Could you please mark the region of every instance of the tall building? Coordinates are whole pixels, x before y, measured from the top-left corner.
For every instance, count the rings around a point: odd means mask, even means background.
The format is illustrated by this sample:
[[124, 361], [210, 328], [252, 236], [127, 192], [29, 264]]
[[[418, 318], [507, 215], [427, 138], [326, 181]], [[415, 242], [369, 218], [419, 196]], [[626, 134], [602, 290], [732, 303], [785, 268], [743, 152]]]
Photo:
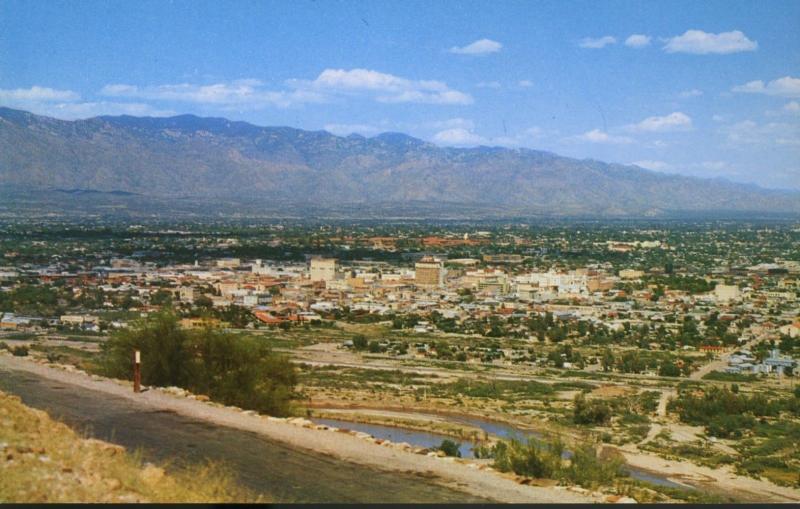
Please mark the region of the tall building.
[[313, 281], [332, 281], [336, 279], [338, 267], [338, 260], [331, 258], [312, 258], [310, 262], [310, 279]]
[[434, 257], [426, 256], [418, 261], [415, 265], [415, 283], [420, 286], [442, 287], [444, 283], [444, 265], [442, 261]]

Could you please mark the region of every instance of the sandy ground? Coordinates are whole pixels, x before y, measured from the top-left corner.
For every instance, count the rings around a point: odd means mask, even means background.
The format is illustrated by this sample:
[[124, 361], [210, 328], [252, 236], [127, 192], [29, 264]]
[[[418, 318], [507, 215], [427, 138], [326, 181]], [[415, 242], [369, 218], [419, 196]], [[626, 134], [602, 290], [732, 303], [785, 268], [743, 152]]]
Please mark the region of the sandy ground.
[[163, 390], [151, 390], [138, 394], [133, 393], [129, 384], [42, 365], [22, 358], [0, 355], [0, 365], [10, 369], [26, 371], [47, 378], [116, 396], [134, 400], [155, 409], [169, 410], [194, 418], [221, 425], [258, 433], [293, 446], [382, 470], [427, 473], [432, 481], [461, 491], [507, 503], [546, 502], [600, 502], [605, 498], [560, 487], [543, 487], [520, 484], [508, 476], [492, 470], [479, 470], [477, 464], [452, 458], [438, 458], [380, 445], [356, 436], [302, 426], [284, 419], [277, 419], [177, 396]]
[[626, 446], [618, 449], [624, 456], [627, 462], [632, 466], [669, 475], [671, 479], [678, 481], [688, 481], [697, 486], [707, 485], [717, 492], [726, 492], [733, 496], [747, 500], [773, 503], [800, 502], [800, 490], [791, 488], [778, 486], [770, 482], [742, 476], [736, 475], [730, 467], [725, 465], [716, 469], [697, 465], [687, 461], [666, 460], [660, 457], [635, 451]]

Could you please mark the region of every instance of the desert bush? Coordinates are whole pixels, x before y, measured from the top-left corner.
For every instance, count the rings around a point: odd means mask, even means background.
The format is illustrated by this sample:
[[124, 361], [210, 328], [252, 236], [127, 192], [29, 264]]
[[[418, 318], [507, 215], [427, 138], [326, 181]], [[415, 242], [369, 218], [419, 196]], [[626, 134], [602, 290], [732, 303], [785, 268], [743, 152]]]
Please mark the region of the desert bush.
[[128, 379], [132, 377], [132, 357], [135, 350], [142, 351], [142, 381], [145, 385], [182, 387], [194, 393], [207, 395], [214, 401], [276, 415], [289, 414], [293, 388], [296, 382], [296, 375], [293, 367], [286, 357], [274, 354], [266, 343], [250, 337], [235, 335], [211, 329], [199, 330], [180, 329], [176, 316], [168, 310], [115, 333], [104, 345], [99, 364], [99, 371], [106, 376]]
[[444, 452], [447, 456], [456, 457], [461, 457], [460, 448], [461, 444], [448, 439], [444, 439], [438, 449]]

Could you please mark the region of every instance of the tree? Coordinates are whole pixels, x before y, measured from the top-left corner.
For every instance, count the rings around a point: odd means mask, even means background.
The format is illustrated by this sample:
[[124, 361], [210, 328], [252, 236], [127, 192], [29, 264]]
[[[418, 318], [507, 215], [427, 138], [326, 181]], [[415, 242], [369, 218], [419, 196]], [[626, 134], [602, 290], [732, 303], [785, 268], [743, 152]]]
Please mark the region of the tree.
[[194, 393], [207, 395], [215, 401], [276, 415], [290, 414], [290, 407], [296, 376], [293, 366], [286, 357], [272, 352], [267, 343], [252, 338], [210, 329], [187, 330], [179, 327], [177, 318], [169, 309], [139, 322], [127, 329], [116, 332], [102, 347], [99, 371], [108, 376], [127, 379], [132, 378], [132, 359], [134, 351], [140, 350], [142, 358], [142, 380], [145, 385], [182, 387]]
[[613, 354], [610, 349], [606, 348], [603, 353], [601, 360], [602, 367], [604, 372], [608, 372], [612, 370], [614, 365], [615, 361]]
[[600, 400], [587, 400], [583, 393], [578, 393], [574, 400], [574, 412], [573, 419], [576, 424], [593, 425], [600, 425], [605, 424], [610, 420], [611, 414], [611, 409], [608, 404]]
[[353, 336], [352, 342], [353, 340], [353, 345], [356, 350], [366, 350], [368, 346], [367, 338], [363, 335], [360, 334]]

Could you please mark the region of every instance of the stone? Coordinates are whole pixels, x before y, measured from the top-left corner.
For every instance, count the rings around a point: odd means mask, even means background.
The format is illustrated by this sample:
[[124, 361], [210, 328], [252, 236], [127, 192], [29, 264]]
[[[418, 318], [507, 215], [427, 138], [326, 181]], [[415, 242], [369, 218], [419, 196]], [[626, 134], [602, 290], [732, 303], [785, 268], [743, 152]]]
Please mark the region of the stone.
[[149, 485], [153, 485], [160, 481], [165, 475], [165, 471], [161, 468], [153, 465], [149, 465], [143, 469], [141, 473], [141, 477], [142, 481]]

